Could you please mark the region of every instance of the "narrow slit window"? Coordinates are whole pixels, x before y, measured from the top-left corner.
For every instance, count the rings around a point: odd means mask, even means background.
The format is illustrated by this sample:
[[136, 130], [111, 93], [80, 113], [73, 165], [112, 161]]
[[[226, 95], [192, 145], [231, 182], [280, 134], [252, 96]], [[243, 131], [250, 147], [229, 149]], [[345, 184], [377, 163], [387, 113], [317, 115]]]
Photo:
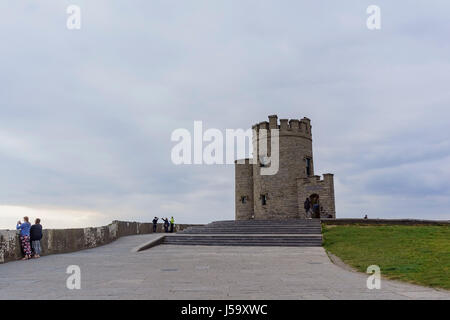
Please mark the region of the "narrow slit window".
[[307, 176], [311, 176], [311, 158], [306, 158], [306, 172]]
[[266, 205], [267, 203], [267, 196], [265, 195], [261, 195], [261, 201], [262, 205]]

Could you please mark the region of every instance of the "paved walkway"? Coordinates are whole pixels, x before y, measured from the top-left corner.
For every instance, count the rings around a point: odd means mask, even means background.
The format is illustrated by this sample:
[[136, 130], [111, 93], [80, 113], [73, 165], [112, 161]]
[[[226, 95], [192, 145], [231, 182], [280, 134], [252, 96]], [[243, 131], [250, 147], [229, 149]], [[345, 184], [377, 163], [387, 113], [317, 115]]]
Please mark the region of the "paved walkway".
[[[48, 256], [37, 260], [12, 262], [0, 265], [0, 299], [137, 299], [450, 299], [450, 292], [437, 290], [391, 281], [383, 280], [381, 290], [370, 290], [366, 288], [367, 275], [348, 271], [331, 263], [322, 247], [303, 248], [299, 247], [211, 247], [163, 245], [137, 253], [132, 252], [133, 248], [154, 238], [156, 235], [142, 235], [122, 238], [111, 244], [101, 247], [74, 253]], [[66, 289], [66, 268], [70, 265], [78, 265], [81, 269], [81, 290]]]

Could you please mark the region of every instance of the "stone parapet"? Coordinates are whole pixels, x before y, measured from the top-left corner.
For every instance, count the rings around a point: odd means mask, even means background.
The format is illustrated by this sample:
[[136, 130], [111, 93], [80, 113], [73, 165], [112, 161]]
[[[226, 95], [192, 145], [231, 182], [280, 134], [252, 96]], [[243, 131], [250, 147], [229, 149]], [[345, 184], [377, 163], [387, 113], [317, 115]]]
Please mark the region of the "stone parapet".
[[[121, 237], [126, 236], [153, 233], [153, 223], [147, 223], [118, 221], [114, 221], [106, 226], [86, 228], [68, 229], [43, 229], [43, 237], [41, 241], [42, 255], [65, 253], [77, 251], [96, 247], [110, 243]], [[19, 232], [15, 230], [0, 230], [0, 263], [17, 260], [23, 257], [20, 244], [19, 236]], [[193, 225], [183, 224], [175, 224], [174, 232], [181, 231]], [[163, 224], [158, 224], [157, 232], [163, 232]]]

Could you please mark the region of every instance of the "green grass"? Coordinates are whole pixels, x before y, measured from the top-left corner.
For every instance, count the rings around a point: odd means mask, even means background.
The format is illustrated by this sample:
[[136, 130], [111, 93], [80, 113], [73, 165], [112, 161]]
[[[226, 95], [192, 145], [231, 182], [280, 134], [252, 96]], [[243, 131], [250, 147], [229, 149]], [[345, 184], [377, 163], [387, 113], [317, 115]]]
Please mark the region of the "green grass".
[[323, 225], [324, 246], [327, 250], [340, 258], [346, 263], [362, 272], [366, 272], [367, 267], [371, 265], [378, 265], [381, 269], [381, 273], [385, 278], [400, 280], [422, 285], [450, 290], [450, 226], [360, 226], [356, 225], [342, 226], [331, 226]]

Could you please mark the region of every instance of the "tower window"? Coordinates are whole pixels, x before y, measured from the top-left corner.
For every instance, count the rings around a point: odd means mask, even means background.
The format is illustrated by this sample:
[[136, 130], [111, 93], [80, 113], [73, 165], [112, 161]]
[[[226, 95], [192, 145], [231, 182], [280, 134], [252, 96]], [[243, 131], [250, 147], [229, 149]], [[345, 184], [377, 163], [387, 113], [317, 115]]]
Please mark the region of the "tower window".
[[311, 176], [312, 172], [311, 167], [311, 158], [307, 158], [305, 159], [306, 161], [306, 172], [307, 176]]
[[267, 196], [265, 195], [261, 195], [261, 201], [262, 205], [266, 205], [267, 203]]
[[241, 203], [243, 204], [247, 203], [247, 196], [242, 196], [241, 199]]

